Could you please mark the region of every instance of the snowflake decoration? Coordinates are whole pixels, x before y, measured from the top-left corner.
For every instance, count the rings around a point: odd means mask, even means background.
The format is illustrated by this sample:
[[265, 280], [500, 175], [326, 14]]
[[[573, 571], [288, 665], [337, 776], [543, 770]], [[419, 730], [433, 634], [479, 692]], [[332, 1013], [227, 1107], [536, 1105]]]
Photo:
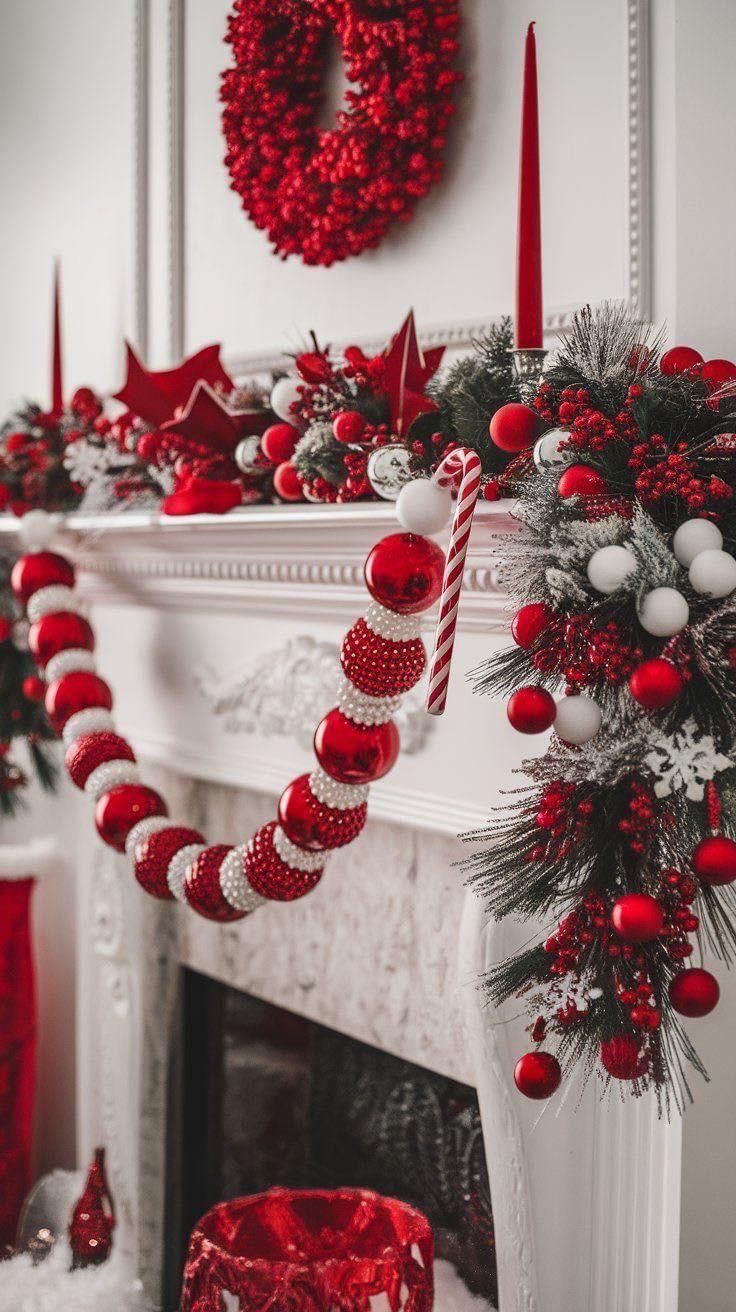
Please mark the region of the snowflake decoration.
[[734, 761], [716, 750], [714, 739], [708, 735], [699, 735], [698, 726], [693, 718], [689, 718], [673, 735], [658, 734], [651, 742], [651, 749], [644, 761], [655, 777], [654, 789], [656, 797], [663, 798], [683, 788], [687, 798], [692, 801], [700, 801], [704, 798], [705, 784], [712, 780], [716, 773], [734, 766]]
[[62, 462], [72, 481], [83, 487], [88, 487], [92, 484], [98, 483], [108, 476], [113, 466], [134, 463], [134, 457], [122, 456], [107, 444], [83, 438], [67, 444]]

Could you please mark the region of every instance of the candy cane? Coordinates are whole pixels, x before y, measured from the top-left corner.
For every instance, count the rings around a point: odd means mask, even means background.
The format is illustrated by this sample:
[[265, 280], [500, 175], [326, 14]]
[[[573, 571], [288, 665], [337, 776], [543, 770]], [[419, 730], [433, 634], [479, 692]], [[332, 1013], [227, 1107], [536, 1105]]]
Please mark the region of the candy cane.
[[481, 463], [477, 453], [467, 448], [458, 448], [446, 456], [434, 474], [434, 481], [441, 487], [459, 486], [458, 496], [446, 560], [434, 646], [430, 667], [425, 709], [429, 714], [440, 715], [445, 709], [458, 612], [459, 598], [473, 515], [481, 484]]

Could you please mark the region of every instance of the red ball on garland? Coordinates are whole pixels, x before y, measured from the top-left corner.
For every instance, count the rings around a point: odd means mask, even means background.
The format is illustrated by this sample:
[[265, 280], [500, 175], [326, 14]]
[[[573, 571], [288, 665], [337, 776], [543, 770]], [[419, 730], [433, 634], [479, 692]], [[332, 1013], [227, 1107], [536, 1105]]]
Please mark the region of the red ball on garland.
[[247, 913], [231, 906], [224, 897], [220, 884], [220, 870], [223, 860], [233, 848], [227, 845], [214, 845], [199, 854], [186, 870], [183, 885], [184, 896], [189, 906], [205, 918], [222, 923], [230, 923], [244, 918]]
[[309, 774], [303, 774], [289, 784], [280, 798], [278, 809], [278, 820], [287, 837], [300, 848], [312, 851], [323, 851], [338, 848], [352, 842], [364, 828], [367, 815], [367, 803], [363, 802], [355, 807], [343, 808], [330, 807], [322, 803], [312, 792], [309, 781]]
[[398, 729], [393, 721], [377, 725], [360, 725], [347, 718], [339, 709], [333, 708], [318, 725], [314, 738], [315, 753], [322, 768], [333, 778], [341, 782], [353, 784], [370, 783], [384, 776], [394, 765], [399, 753], [400, 742]]
[[585, 464], [577, 463], [569, 466], [562, 474], [558, 483], [558, 493], [562, 498], [567, 499], [577, 496], [589, 496], [602, 495], [608, 491], [608, 486], [599, 472]]
[[21, 556], [16, 562], [11, 573], [11, 586], [15, 596], [24, 605], [35, 592], [44, 587], [53, 585], [74, 586], [75, 572], [70, 562], [59, 555], [48, 551], [41, 551]]
[[507, 715], [510, 723], [519, 733], [532, 734], [540, 733], [550, 728], [554, 721], [556, 713], [556, 703], [551, 694], [544, 689], [533, 686], [527, 686], [520, 689], [511, 696], [507, 705]]
[[252, 888], [263, 897], [272, 900], [287, 902], [303, 897], [316, 886], [323, 874], [323, 868], [312, 871], [298, 869], [283, 861], [274, 847], [273, 836], [278, 825], [273, 821], [261, 827], [254, 835], [248, 844], [244, 860], [244, 873]]
[[12, 623], [6, 616], [0, 616], [0, 643], [6, 642], [10, 637], [12, 633]]
[[69, 746], [64, 757], [65, 767], [73, 782], [78, 788], [83, 789], [91, 773], [101, 764], [115, 760], [135, 761], [135, 755], [129, 743], [119, 735], [109, 732], [99, 732], [86, 735], [74, 740]]
[[681, 374], [703, 363], [703, 357], [699, 352], [690, 347], [684, 346], [678, 346], [670, 349], [663, 354], [660, 361], [660, 371], [667, 376], [673, 376]]
[[657, 657], [644, 662], [633, 671], [629, 679], [629, 688], [634, 699], [647, 710], [657, 710], [670, 705], [679, 697], [684, 686], [682, 676], [677, 668], [671, 661]]
[[628, 943], [638, 943], [652, 940], [660, 934], [664, 926], [664, 914], [662, 906], [655, 898], [647, 894], [625, 894], [617, 899], [612, 908], [611, 919], [614, 928], [621, 938]]
[[534, 646], [548, 626], [554, 615], [552, 610], [545, 602], [534, 602], [521, 607], [512, 620], [511, 627], [512, 636], [517, 645], [526, 650]]
[[445, 563], [445, 555], [441, 548], [429, 538], [411, 533], [397, 533], [385, 537], [373, 547], [365, 562], [365, 581], [371, 595], [386, 608], [404, 614], [418, 613], [430, 607], [440, 595]]
[[542, 418], [533, 408], [517, 402], [511, 402], [500, 407], [491, 418], [489, 429], [491, 440], [501, 450], [508, 453], [518, 453], [533, 446], [545, 426]]
[[362, 436], [365, 429], [365, 421], [361, 413], [357, 411], [341, 411], [335, 416], [332, 426], [333, 434], [337, 440], [346, 443], [358, 442]]
[[725, 359], [714, 359], [705, 362], [700, 371], [700, 375], [711, 391], [717, 390], [725, 384], [736, 379], [736, 364]]
[[112, 692], [106, 682], [96, 674], [86, 671], [75, 671], [62, 676], [56, 680], [48, 687], [45, 698], [45, 706], [47, 714], [55, 731], [60, 734], [69, 718], [79, 711], [95, 707], [110, 710], [113, 704]]
[[398, 642], [376, 633], [361, 617], [345, 635], [341, 650], [341, 660], [343, 671], [352, 684], [367, 695], [381, 697], [401, 695], [414, 687], [423, 674], [427, 661], [425, 649], [421, 637]]
[[26, 700], [36, 703], [44, 703], [47, 685], [44, 680], [35, 675], [29, 675], [22, 681], [22, 692]]
[[692, 860], [694, 872], [704, 883], [714, 886], [729, 884], [736, 880], [736, 842], [723, 835], [713, 835], [702, 840], [695, 849]]
[[288, 502], [296, 502], [305, 500], [303, 486], [303, 481], [296, 467], [291, 461], [287, 460], [280, 464], [274, 473], [274, 490], [281, 499]]
[[204, 837], [198, 830], [185, 826], [171, 826], [143, 838], [136, 843], [134, 853], [134, 872], [136, 880], [147, 893], [162, 900], [174, 900], [167, 879], [168, 868], [173, 856], [185, 846], [205, 843]]
[[648, 1066], [646, 1057], [641, 1055], [639, 1042], [627, 1034], [620, 1034], [602, 1042], [600, 1046], [600, 1060], [605, 1070], [614, 1078], [621, 1080], [633, 1080], [645, 1074]]
[[261, 448], [267, 459], [274, 465], [279, 465], [290, 460], [293, 454], [299, 439], [299, 432], [292, 424], [281, 422], [272, 425], [265, 430], [261, 439]]
[[672, 978], [669, 985], [669, 996], [673, 1007], [681, 1015], [692, 1018], [700, 1018], [710, 1013], [718, 1003], [720, 996], [720, 988], [717, 980], [712, 973], [702, 968], [695, 967], [681, 972]]
[[95, 811], [95, 824], [100, 835], [106, 843], [122, 853], [125, 849], [126, 839], [133, 826], [143, 819], [153, 816], [166, 816], [168, 812], [165, 802], [155, 790], [142, 784], [122, 784], [111, 789], [99, 798]]
[[59, 611], [43, 616], [31, 626], [28, 636], [29, 648], [37, 664], [44, 667], [59, 652], [73, 648], [93, 651], [95, 646], [95, 636], [87, 620], [75, 612], [67, 611]]
[[529, 1099], [540, 1100], [550, 1097], [560, 1085], [562, 1074], [560, 1064], [553, 1055], [542, 1051], [533, 1051], [525, 1054], [517, 1061], [514, 1070], [514, 1080], [518, 1090]]

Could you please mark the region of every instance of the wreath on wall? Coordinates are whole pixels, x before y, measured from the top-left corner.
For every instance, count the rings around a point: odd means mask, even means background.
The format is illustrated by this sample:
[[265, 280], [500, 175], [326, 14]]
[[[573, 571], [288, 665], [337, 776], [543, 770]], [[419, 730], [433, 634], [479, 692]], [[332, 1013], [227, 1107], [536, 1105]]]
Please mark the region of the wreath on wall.
[[[228, 21], [227, 41], [233, 48], [234, 64], [222, 77], [223, 127], [227, 145], [226, 165], [246, 213], [268, 236], [281, 259], [298, 253], [306, 264], [327, 266], [378, 245], [392, 223], [410, 221], [416, 204], [439, 179], [455, 88], [462, 75], [452, 67], [458, 51], [458, 0], [263, 0], [237, 0]], [[318, 124], [331, 34], [339, 41], [351, 87], [346, 93], [347, 109], [339, 112], [335, 129], [321, 129]]]

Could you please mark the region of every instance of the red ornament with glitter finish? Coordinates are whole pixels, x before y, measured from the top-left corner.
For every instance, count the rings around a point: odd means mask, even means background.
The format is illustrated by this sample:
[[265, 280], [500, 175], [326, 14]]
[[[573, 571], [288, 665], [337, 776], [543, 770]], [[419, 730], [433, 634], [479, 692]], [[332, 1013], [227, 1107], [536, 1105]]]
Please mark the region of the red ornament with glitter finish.
[[301, 848], [312, 851], [324, 851], [341, 847], [354, 841], [365, 825], [367, 814], [367, 803], [363, 802], [354, 807], [337, 808], [324, 805], [313, 793], [310, 786], [310, 775], [304, 774], [289, 784], [279, 800], [278, 815], [279, 823], [289, 839]]
[[226, 845], [213, 845], [198, 855], [186, 869], [183, 886], [184, 896], [189, 906], [205, 918], [214, 921], [224, 923], [234, 922], [244, 918], [247, 912], [232, 907], [225, 899], [220, 884], [220, 869], [224, 859], [233, 848]]
[[78, 788], [83, 789], [90, 775], [99, 765], [116, 760], [135, 761], [135, 754], [125, 739], [112, 732], [101, 732], [87, 735], [74, 740], [67, 749], [64, 759], [65, 767], [71, 779]]
[[205, 843], [205, 838], [200, 832], [192, 827], [172, 824], [141, 839], [135, 844], [133, 856], [135, 877], [139, 884], [150, 895], [166, 901], [173, 900], [173, 895], [169, 887], [167, 876], [169, 865], [175, 854], [186, 846]]
[[370, 696], [383, 697], [400, 695], [409, 691], [422, 678], [427, 662], [426, 652], [421, 638], [399, 641], [386, 638], [375, 632], [362, 617], [353, 625], [344, 638], [341, 650], [341, 662], [344, 673], [358, 690]]
[[274, 846], [273, 838], [277, 823], [273, 821], [259, 828], [249, 842], [244, 860], [244, 871], [251, 888], [264, 897], [271, 900], [289, 902], [301, 898], [313, 889], [322, 877], [323, 869], [311, 870], [300, 869], [290, 865], [280, 857]]

